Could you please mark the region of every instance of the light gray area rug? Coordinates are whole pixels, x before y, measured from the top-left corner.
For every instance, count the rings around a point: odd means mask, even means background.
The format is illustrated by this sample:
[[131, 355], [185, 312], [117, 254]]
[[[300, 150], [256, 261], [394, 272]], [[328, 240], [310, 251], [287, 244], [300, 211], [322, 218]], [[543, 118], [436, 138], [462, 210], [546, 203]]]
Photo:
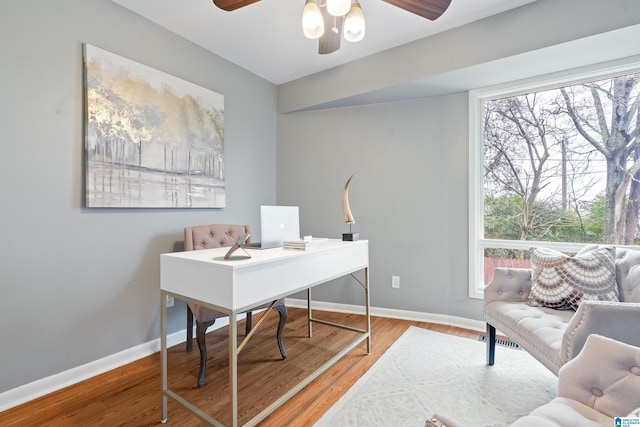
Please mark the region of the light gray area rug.
[[556, 396], [557, 378], [525, 351], [500, 346], [496, 350], [496, 364], [488, 367], [485, 360], [485, 344], [478, 341], [444, 334], [411, 326], [317, 423], [314, 427], [400, 427], [421, 427], [433, 412], [451, 416], [467, 427], [505, 427]]

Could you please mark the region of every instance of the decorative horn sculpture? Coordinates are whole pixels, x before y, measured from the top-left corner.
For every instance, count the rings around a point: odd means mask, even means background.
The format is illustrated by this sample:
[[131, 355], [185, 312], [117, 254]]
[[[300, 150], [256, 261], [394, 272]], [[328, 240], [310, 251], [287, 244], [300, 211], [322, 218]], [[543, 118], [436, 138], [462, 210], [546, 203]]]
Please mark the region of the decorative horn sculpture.
[[345, 223], [350, 224], [355, 223], [352, 213], [350, 209], [348, 197], [348, 187], [353, 176], [353, 174], [347, 181], [344, 187], [342, 197], [342, 203], [343, 211], [345, 219]]
[[353, 233], [350, 226], [356, 222], [353, 216], [349, 205], [348, 194], [348, 189], [350, 182], [353, 177], [353, 174], [347, 181], [343, 189], [342, 198], [342, 204], [345, 223], [349, 224], [349, 233], [343, 233], [342, 238], [343, 241], [354, 241], [359, 240], [359, 233]]

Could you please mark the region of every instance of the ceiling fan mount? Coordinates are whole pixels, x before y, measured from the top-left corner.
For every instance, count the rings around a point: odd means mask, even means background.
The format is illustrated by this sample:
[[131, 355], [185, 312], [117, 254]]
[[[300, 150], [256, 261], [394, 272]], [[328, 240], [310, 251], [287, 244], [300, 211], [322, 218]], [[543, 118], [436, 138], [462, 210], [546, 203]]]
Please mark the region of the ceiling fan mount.
[[[345, 38], [350, 41], [360, 41], [364, 35], [364, 19], [358, 0], [306, 0], [305, 8], [303, 14], [303, 27], [305, 27], [305, 17], [308, 13], [307, 9], [312, 9], [309, 15], [314, 26], [311, 30], [304, 28], [305, 35], [309, 38], [319, 38], [319, 54], [326, 54], [336, 51], [340, 46], [341, 34], [344, 30]], [[446, 11], [452, 0], [382, 0], [387, 3], [430, 20], [436, 20]], [[226, 11], [232, 11], [255, 3], [261, 0], [213, 0], [214, 4], [219, 8]], [[341, 12], [330, 11], [332, 3], [342, 3], [343, 8]]]

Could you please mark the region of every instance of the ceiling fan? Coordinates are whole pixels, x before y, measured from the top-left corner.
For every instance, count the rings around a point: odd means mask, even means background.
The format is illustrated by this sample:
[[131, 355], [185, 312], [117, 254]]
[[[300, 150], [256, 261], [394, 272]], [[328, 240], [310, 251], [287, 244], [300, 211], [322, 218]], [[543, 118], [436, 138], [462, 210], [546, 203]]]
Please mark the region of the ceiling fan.
[[[331, 53], [339, 49], [342, 32], [348, 41], [356, 42], [362, 39], [364, 35], [364, 19], [358, 0], [306, 0], [303, 15], [303, 32], [309, 38], [319, 38], [319, 54], [326, 54]], [[450, 5], [451, 0], [382, 0], [387, 3], [430, 20], [435, 20], [441, 16]], [[232, 11], [260, 1], [261, 0], [212, 0], [217, 7], [226, 11]]]

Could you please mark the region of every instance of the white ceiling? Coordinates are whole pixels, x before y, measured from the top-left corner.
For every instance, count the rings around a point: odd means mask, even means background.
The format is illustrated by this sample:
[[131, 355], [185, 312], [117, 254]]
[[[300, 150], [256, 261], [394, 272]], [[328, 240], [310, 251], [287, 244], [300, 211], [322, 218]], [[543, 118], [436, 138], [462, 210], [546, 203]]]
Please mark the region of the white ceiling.
[[379, 0], [360, 0], [367, 26], [364, 40], [358, 43], [350, 43], [342, 39], [341, 48], [336, 52], [326, 55], [318, 55], [318, 41], [306, 39], [302, 33], [301, 15], [305, 0], [263, 0], [232, 12], [226, 12], [217, 8], [211, 0], [112, 0], [117, 3], [222, 57], [275, 84], [280, 84], [331, 68], [416, 40], [509, 10], [537, 0], [454, 0], [446, 12], [437, 21], [430, 21]]

